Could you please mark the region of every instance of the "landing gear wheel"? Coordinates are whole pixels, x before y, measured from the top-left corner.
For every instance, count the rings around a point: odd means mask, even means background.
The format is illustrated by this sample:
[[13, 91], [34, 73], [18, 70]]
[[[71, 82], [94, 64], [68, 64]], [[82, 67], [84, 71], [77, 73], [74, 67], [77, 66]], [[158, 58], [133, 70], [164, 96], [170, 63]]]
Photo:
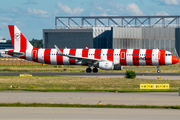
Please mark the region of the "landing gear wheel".
[[87, 68], [86, 71], [87, 73], [91, 73], [91, 68]]
[[160, 73], [162, 71], [158, 70], [157, 69], [157, 73]]
[[93, 73], [97, 73], [98, 71], [98, 69], [97, 68], [93, 68]]
[[162, 72], [159, 70], [159, 66], [157, 66], [157, 73], [158, 73]]

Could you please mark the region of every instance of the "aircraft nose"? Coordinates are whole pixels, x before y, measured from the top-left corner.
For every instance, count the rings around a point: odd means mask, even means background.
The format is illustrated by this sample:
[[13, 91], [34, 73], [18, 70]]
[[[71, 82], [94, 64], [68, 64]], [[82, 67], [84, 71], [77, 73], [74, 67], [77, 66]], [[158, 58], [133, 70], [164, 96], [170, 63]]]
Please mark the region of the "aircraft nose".
[[175, 64], [179, 62], [179, 60], [176, 56], [172, 56], [172, 64]]

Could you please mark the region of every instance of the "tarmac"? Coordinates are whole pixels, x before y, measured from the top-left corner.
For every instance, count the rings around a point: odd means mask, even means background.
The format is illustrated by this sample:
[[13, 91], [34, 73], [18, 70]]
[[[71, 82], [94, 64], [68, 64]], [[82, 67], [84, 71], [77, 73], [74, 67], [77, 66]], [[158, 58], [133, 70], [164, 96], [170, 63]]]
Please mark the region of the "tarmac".
[[[22, 72], [0, 72], [0, 75], [12, 75], [29, 74], [35, 75], [46, 76], [48, 75], [53, 76], [68, 76], [85, 77], [99, 77], [106, 78], [104, 77], [115, 78], [124, 78], [125, 74], [126, 73], [69, 73], [61, 72], [63, 73], [57, 72], [26, 72], [28, 73]], [[180, 80], [180, 73], [136, 73], [136, 78], [145, 79], [158, 79], [156, 78], [161, 77], [161, 80]]]
[[44, 120], [70, 120], [74, 119], [79, 120], [79, 119], [88, 120], [92, 119], [95, 120], [108, 120], [106, 119], [117, 120], [179, 120], [180, 116], [180, 110], [174, 109], [144, 109], [116, 108], [64, 108], [40, 107], [0, 107], [0, 120], [8, 119], [9, 120], [17, 120], [21, 119], [26, 120], [35, 120], [39, 119]]
[[27, 103], [56, 103], [61, 104], [59, 103], [66, 104], [88, 104], [95, 105], [99, 103], [101, 101], [102, 104], [107, 105], [105, 104], [122, 105], [150, 105], [165, 106], [169, 106], [180, 105], [180, 97], [178, 93], [179, 92], [151, 92], [145, 93], [147, 92], [139, 93], [125, 93], [105, 92], [35, 92], [15, 91], [0, 91], [0, 103], [14, 103], [18, 102]]

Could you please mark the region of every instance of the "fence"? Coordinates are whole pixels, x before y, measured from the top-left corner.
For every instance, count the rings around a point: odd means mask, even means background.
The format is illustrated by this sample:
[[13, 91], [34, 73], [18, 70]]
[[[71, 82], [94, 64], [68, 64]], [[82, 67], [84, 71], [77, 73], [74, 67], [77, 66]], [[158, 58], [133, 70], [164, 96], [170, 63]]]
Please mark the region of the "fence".
[[35, 62], [29, 61], [23, 59], [15, 58], [0, 58], [0, 66], [32, 66], [43, 65], [45, 64]]

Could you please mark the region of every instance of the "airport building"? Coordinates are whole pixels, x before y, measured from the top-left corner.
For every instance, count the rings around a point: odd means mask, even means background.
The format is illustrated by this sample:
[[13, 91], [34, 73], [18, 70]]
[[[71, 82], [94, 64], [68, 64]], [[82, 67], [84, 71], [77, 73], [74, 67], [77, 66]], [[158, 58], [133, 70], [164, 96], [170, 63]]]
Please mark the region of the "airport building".
[[43, 29], [43, 42], [44, 48], [53, 48], [56, 44], [60, 49], [65, 47], [70, 48], [83, 48], [86, 46], [89, 48], [101, 48], [126, 49], [154, 49], [156, 48], [170, 51], [176, 56], [180, 56], [180, 29], [179, 20], [180, 16], [99, 16], [85, 17], [77, 16], [75, 17], [72, 16], [68, 17], [55, 17], [55, 29]]
[[14, 49], [13, 48], [12, 43], [6, 43], [6, 40], [2, 40], [4, 41], [0, 40], [0, 57], [13, 57], [2, 53], [5, 51]]

